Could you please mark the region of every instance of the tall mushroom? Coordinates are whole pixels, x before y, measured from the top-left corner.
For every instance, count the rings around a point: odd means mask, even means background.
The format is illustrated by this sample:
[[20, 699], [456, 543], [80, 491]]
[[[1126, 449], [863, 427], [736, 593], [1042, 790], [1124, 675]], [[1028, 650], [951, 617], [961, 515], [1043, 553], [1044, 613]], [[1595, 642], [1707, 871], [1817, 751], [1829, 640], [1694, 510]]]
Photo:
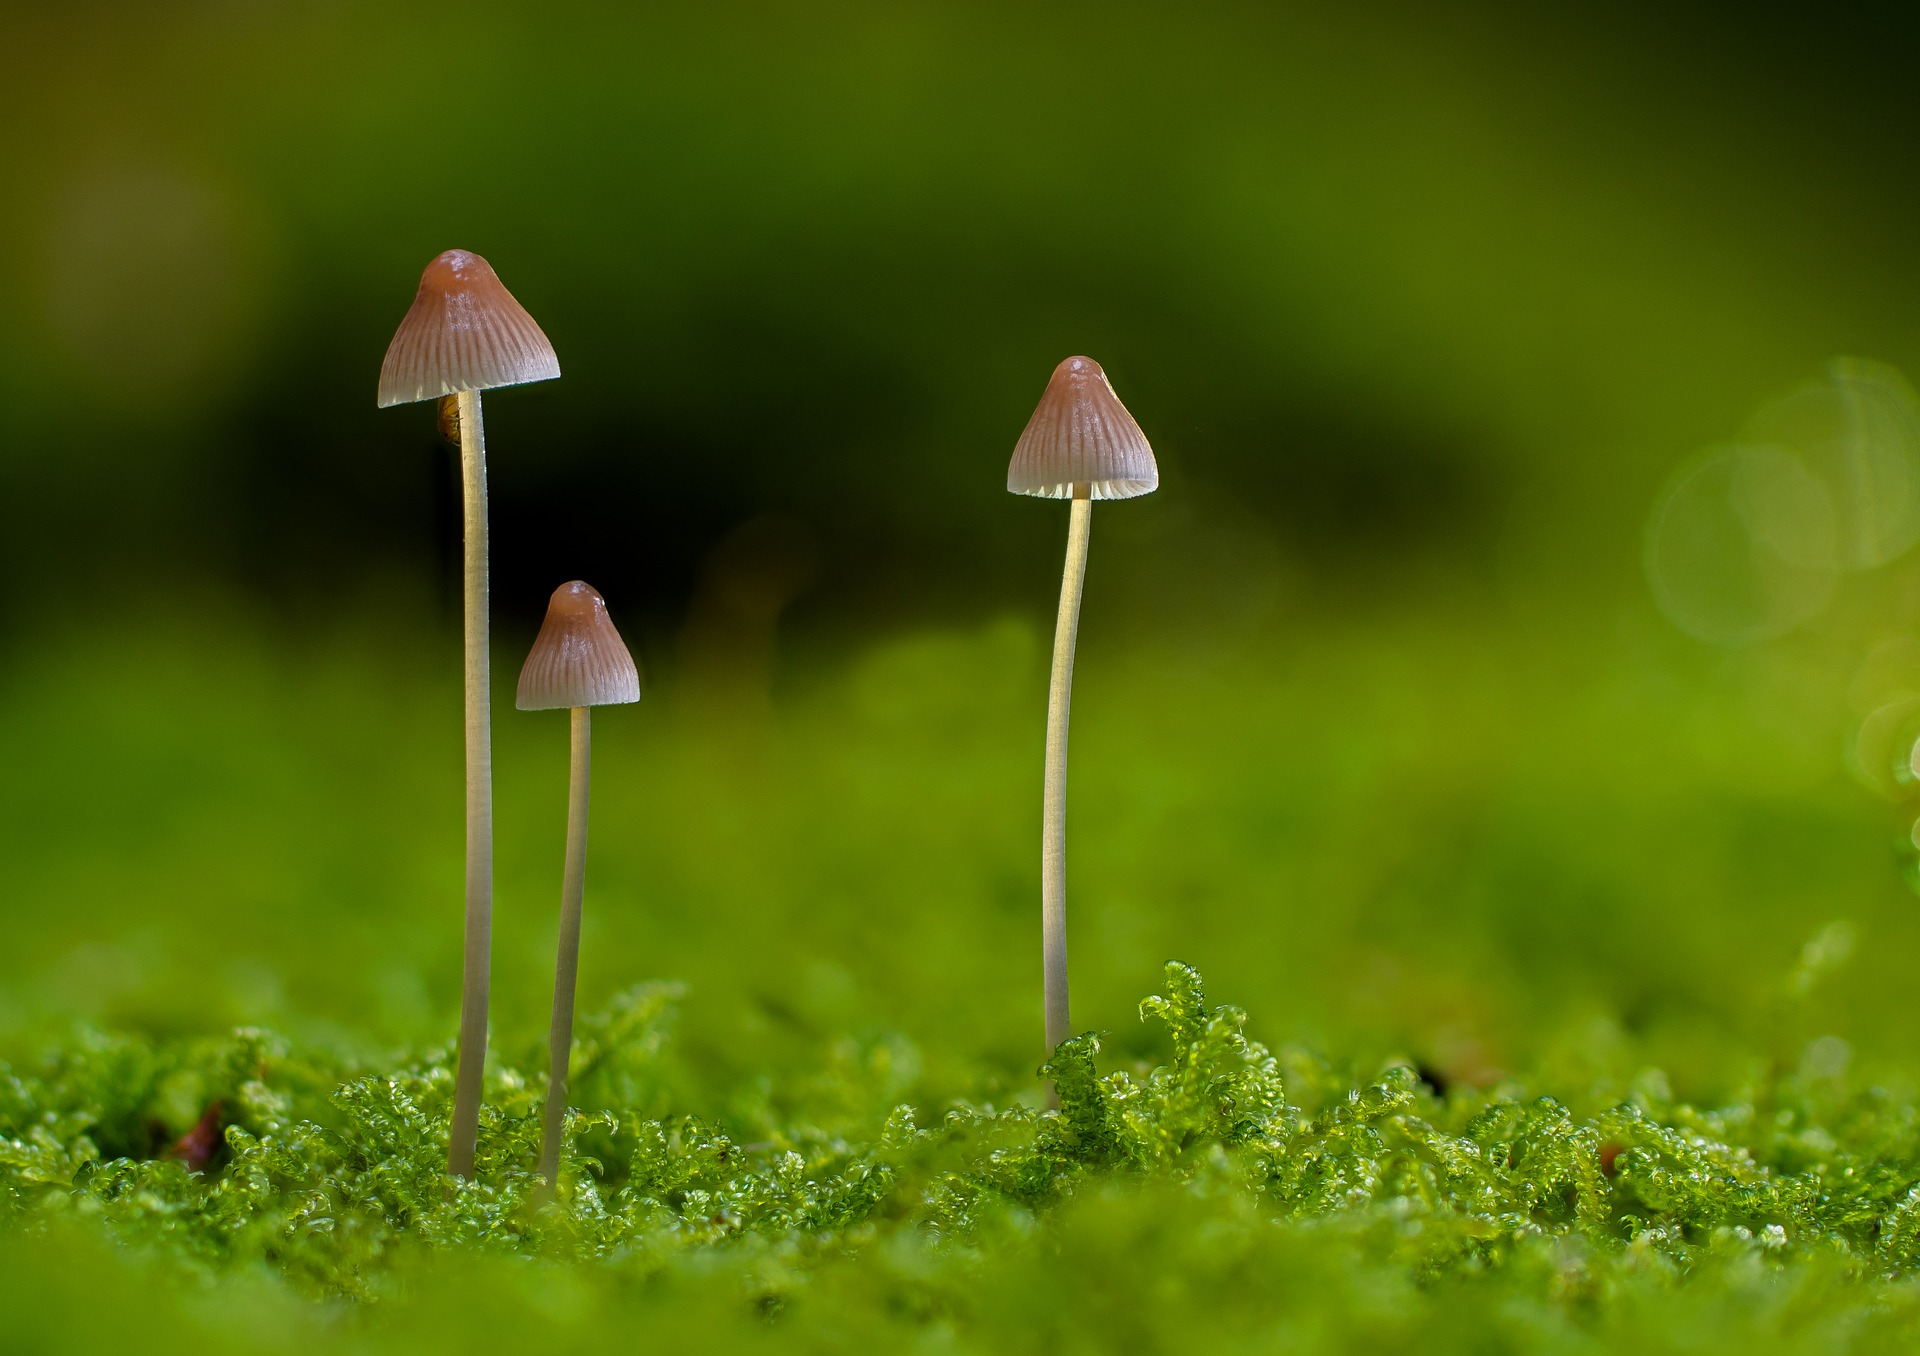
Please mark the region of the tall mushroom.
[[581, 925], [590, 781], [590, 707], [637, 702], [641, 695], [636, 665], [609, 617], [602, 596], [582, 580], [561, 585], [551, 597], [548, 612], [519, 678], [516, 703], [520, 710], [571, 709], [571, 753], [566, 844], [557, 960], [550, 1033], [550, 1074], [544, 1113], [540, 1171], [548, 1193], [556, 1186], [565, 1111]]
[[464, 533], [464, 651], [466, 802], [465, 939], [458, 1067], [448, 1153], [449, 1172], [472, 1177], [487, 1039], [492, 903], [492, 810], [489, 701], [488, 539], [485, 450], [481, 390], [556, 378], [561, 374], [552, 344], [480, 255], [449, 249], [425, 268], [415, 299], [392, 340], [383, 363], [378, 392], [379, 407], [426, 400], [455, 401], [462, 466]]
[[1008, 471], [1008, 490], [1013, 493], [1071, 500], [1067, 550], [1052, 661], [1045, 756], [1042, 861], [1043, 961], [1046, 1041], [1049, 1053], [1072, 1034], [1069, 1014], [1065, 906], [1065, 803], [1071, 682], [1089, 539], [1091, 502], [1096, 499], [1125, 499], [1149, 493], [1158, 487], [1157, 465], [1147, 439], [1111, 387], [1099, 363], [1077, 355], [1060, 362], [1015, 448]]

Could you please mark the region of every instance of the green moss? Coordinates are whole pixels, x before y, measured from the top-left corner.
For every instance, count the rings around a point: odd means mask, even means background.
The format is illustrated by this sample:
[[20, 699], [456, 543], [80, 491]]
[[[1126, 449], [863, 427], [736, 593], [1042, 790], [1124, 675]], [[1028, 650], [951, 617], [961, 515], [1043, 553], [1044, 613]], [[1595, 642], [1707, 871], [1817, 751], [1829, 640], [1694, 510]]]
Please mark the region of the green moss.
[[[475, 1182], [444, 1175], [444, 1136], [452, 1079], [445, 1051], [375, 1069], [297, 1052], [258, 1030], [191, 1042], [86, 1034], [0, 1082], [0, 1204], [11, 1238], [99, 1237], [152, 1275], [249, 1285], [365, 1308], [353, 1332], [394, 1333], [448, 1268], [529, 1267], [550, 1286], [670, 1309], [690, 1304], [812, 1341], [852, 1323], [980, 1350], [1020, 1349], [1066, 1329], [1178, 1346], [1180, 1315], [1224, 1341], [1269, 1341], [1302, 1324], [1355, 1341], [1409, 1341], [1418, 1314], [1470, 1308], [1482, 1336], [1529, 1324], [1599, 1338], [1659, 1306], [1775, 1305], [1777, 1334], [1812, 1321], [1882, 1337], [1920, 1320], [1908, 1276], [1920, 1265], [1920, 1105], [1909, 1095], [1780, 1076], [1711, 1111], [1663, 1100], [1650, 1074], [1634, 1097], [1584, 1117], [1569, 1109], [1587, 1090], [1533, 1096], [1514, 1086], [1441, 1096], [1401, 1064], [1353, 1086], [1297, 1051], [1282, 1059], [1245, 1035], [1244, 1013], [1206, 1004], [1197, 972], [1170, 962], [1165, 993], [1141, 1003], [1141, 1018], [1164, 1027], [1172, 1055], [1159, 1067], [1100, 1071], [1096, 1035], [1064, 1043], [1048, 1066], [1062, 1107], [879, 1104], [913, 1060], [897, 1041], [841, 1042], [795, 1090], [751, 1089], [725, 1114], [705, 1118], [670, 1106], [674, 987], [646, 985], [581, 1023], [579, 1089], [558, 1201], [533, 1207], [541, 1083], [509, 1066], [492, 1069]], [[181, 1107], [219, 1103], [225, 1142], [199, 1172], [168, 1146]]]

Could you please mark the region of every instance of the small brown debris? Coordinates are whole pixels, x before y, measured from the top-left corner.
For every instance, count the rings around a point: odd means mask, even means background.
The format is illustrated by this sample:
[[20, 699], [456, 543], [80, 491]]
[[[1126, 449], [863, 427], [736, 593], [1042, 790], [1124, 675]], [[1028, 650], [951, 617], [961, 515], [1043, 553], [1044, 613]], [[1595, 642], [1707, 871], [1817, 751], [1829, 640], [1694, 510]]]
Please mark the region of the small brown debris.
[[181, 1160], [192, 1173], [204, 1172], [223, 1142], [222, 1129], [222, 1103], [217, 1099], [210, 1103], [200, 1119], [169, 1148], [165, 1156]]

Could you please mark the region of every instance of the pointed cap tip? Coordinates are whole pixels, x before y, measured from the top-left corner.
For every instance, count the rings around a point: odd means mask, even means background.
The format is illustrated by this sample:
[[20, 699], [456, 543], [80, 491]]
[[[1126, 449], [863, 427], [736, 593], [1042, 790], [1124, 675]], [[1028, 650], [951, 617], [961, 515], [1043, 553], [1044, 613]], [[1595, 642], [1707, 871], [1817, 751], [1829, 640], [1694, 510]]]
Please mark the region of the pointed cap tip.
[[1152, 492], [1158, 485], [1158, 469], [1149, 443], [1112, 388], [1099, 362], [1078, 354], [1057, 364], [1041, 399], [1014, 450], [1008, 473], [1008, 490], [1013, 493], [1056, 498], [1071, 497], [1075, 485], [1086, 485], [1091, 499], [1124, 499]]
[[557, 378], [561, 370], [549, 339], [503, 285], [484, 257], [456, 248], [438, 256], [425, 268], [413, 303], [392, 340], [383, 363], [377, 401], [383, 407], [458, 393]]
[[515, 706], [523, 710], [583, 707], [637, 702], [641, 696], [637, 667], [609, 616], [602, 596], [584, 581], [574, 580], [560, 586], [551, 597], [546, 617], [520, 675]]

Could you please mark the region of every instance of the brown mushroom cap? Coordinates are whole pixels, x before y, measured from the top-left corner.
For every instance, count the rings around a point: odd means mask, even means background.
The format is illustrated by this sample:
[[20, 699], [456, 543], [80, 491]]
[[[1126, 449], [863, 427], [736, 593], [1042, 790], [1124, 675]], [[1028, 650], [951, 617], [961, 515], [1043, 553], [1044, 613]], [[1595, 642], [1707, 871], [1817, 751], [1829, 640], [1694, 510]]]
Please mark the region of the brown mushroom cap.
[[545, 334], [502, 284], [485, 258], [457, 248], [442, 253], [426, 267], [412, 306], [396, 332], [383, 362], [378, 392], [378, 406], [434, 399], [450, 394], [551, 379], [561, 376], [557, 356]]
[[1158, 487], [1158, 469], [1149, 443], [1112, 388], [1099, 364], [1084, 356], [1066, 358], [1055, 369], [1040, 402], [1017, 443], [1008, 471], [1009, 492], [1053, 498], [1071, 497], [1075, 483], [1089, 485], [1093, 499], [1121, 499], [1150, 493]]
[[577, 580], [562, 585], [552, 594], [547, 614], [520, 676], [515, 704], [522, 710], [580, 707], [637, 702], [641, 696], [637, 667], [610, 618], [602, 596], [585, 582]]

